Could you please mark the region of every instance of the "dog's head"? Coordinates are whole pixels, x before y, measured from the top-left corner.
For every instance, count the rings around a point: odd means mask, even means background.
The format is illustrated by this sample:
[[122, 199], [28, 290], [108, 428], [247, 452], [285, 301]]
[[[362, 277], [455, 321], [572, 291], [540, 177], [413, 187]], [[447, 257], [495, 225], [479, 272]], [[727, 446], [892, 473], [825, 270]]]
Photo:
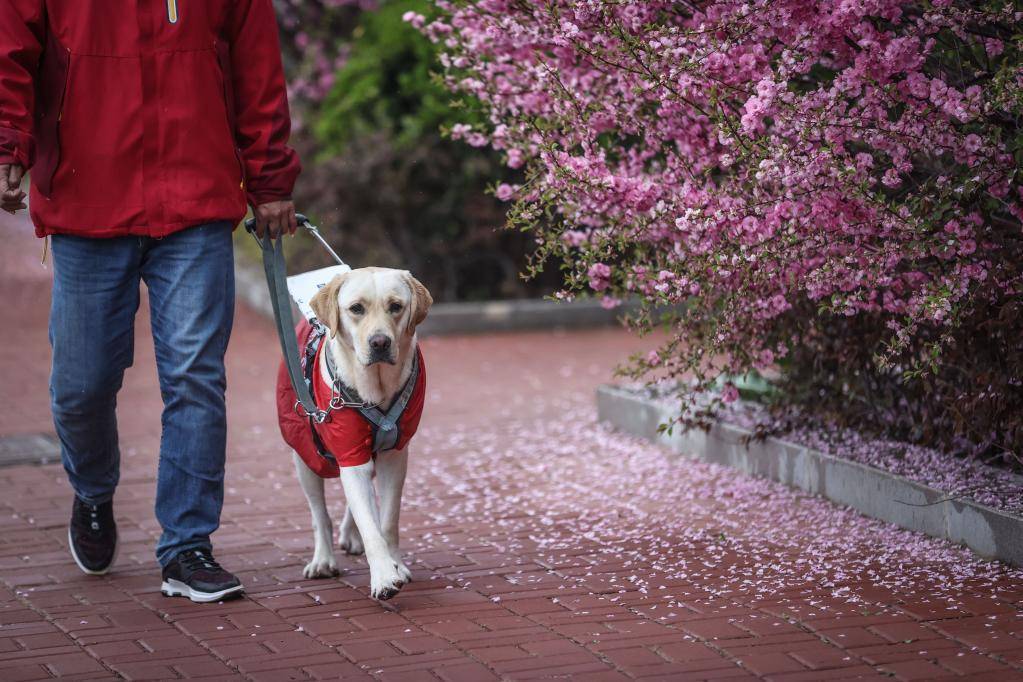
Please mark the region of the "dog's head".
[[331, 336], [352, 349], [358, 362], [365, 366], [381, 362], [397, 364], [400, 350], [413, 335], [417, 326], [424, 320], [433, 301], [427, 289], [407, 271], [372, 267], [357, 269], [337, 276], [315, 294], [309, 303], [317, 317], [330, 331]]

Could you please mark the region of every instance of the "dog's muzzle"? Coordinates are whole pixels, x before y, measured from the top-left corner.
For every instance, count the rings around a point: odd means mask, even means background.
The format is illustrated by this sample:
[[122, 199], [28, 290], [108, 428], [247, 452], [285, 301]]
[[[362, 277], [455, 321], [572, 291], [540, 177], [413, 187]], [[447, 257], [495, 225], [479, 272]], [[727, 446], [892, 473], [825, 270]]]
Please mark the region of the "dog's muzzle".
[[394, 365], [395, 361], [392, 351], [393, 345], [391, 338], [383, 334], [374, 334], [368, 339], [369, 351], [369, 364], [374, 364], [382, 362]]

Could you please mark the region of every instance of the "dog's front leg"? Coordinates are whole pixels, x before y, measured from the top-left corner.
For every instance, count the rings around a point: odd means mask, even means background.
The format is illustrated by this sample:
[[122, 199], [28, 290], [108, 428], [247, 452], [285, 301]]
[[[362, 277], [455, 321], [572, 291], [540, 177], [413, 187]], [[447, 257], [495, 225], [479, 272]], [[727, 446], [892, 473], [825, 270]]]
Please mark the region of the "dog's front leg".
[[375, 599], [385, 600], [389, 599], [398, 593], [405, 582], [402, 578], [395, 562], [392, 558], [380, 527], [380, 517], [372, 480], [374, 464], [369, 462], [362, 465], [341, 468], [341, 477], [349, 509], [359, 530], [371, 575], [371, 594]]
[[357, 526], [353, 518], [350, 505], [346, 505], [345, 515], [341, 523], [339, 535], [339, 546], [347, 553], [351, 555], [360, 555], [364, 553], [363, 543]]
[[381, 510], [381, 527], [391, 556], [398, 568], [399, 573], [405, 583], [411, 582], [411, 572], [402, 560], [399, 545], [399, 518], [402, 495], [407, 469], [407, 449], [380, 453], [376, 459], [376, 480]]
[[312, 560], [306, 564], [302, 574], [307, 578], [324, 578], [339, 575], [333, 549], [333, 527], [325, 504], [324, 487], [324, 480], [309, 468], [296, 452], [293, 457], [300, 484], [310, 507], [314, 537], [314, 554]]

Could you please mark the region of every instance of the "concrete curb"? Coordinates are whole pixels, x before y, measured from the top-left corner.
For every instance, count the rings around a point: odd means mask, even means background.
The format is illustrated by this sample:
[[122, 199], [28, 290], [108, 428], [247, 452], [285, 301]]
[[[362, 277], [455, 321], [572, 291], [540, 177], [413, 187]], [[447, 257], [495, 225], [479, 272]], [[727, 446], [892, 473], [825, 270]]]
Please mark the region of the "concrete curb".
[[[611, 311], [602, 308], [599, 301], [591, 299], [568, 302], [530, 299], [505, 301], [454, 303], [437, 303], [431, 309], [429, 315], [417, 332], [422, 336], [434, 336], [536, 330], [598, 328], [616, 326], [622, 316], [639, 310], [639, 302], [627, 302]], [[272, 309], [263, 270], [236, 257], [235, 275], [237, 296], [251, 307], [272, 319]]]
[[666, 446], [678, 453], [689, 458], [731, 467], [754, 476], [765, 477], [851, 507], [866, 515], [968, 547], [983, 557], [1023, 567], [1023, 518], [967, 500], [947, 500], [944, 492], [884, 471], [831, 456], [821, 452], [776, 438], [742, 444], [751, 432], [736, 426], [719, 422], [708, 432], [697, 430], [658, 433], [658, 425], [669, 421], [674, 415], [673, 408], [644, 391], [603, 385], [597, 392], [598, 415], [600, 420], [627, 432]]
[[48, 464], [59, 463], [61, 459], [60, 445], [56, 435], [48, 433], [38, 434], [20, 434], [0, 436], [0, 467], [25, 465], [26, 464]]
[[[236, 298], [242, 301], [253, 309], [272, 320], [273, 314], [268, 288], [263, 268], [244, 260], [237, 252], [236, 247], [235, 260], [235, 282]], [[297, 307], [293, 307], [293, 314], [297, 315]]]
[[533, 299], [504, 301], [451, 303], [440, 303], [433, 306], [427, 318], [417, 332], [423, 336], [562, 329], [582, 329], [619, 326], [622, 316], [639, 311], [639, 303], [626, 303], [612, 310], [602, 308], [599, 301], [590, 299], [563, 302]]

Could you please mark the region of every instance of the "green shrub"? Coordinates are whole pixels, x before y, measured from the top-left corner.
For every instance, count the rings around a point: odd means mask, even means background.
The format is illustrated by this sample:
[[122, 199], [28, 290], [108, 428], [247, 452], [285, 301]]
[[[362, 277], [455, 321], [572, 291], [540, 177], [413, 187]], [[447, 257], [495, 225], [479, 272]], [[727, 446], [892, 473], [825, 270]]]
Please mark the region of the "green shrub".
[[[426, 12], [430, 4], [420, 0], [396, 0], [356, 16], [346, 45], [311, 48], [321, 63], [323, 54], [342, 54], [343, 60], [324, 99], [300, 98], [298, 115], [304, 123], [293, 139], [305, 167], [295, 194], [296, 204], [319, 225], [327, 238], [353, 266], [374, 265], [412, 269], [439, 300], [510, 298], [543, 294], [555, 286], [549, 279], [526, 282], [519, 277], [533, 243], [527, 235], [503, 229], [506, 208], [487, 191], [503, 177], [512, 175], [496, 151], [472, 148], [444, 137], [442, 129], [478, 115], [472, 101], [452, 96], [432, 75], [438, 68], [436, 48], [401, 18], [407, 11]], [[291, 242], [292, 268], [298, 270], [325, 264], [325, 254], [308, 239]], [[304, 82], [314, 78], [307, 60], [289, 59]], [[294, 11], [314, 12], [303, 5]]]

